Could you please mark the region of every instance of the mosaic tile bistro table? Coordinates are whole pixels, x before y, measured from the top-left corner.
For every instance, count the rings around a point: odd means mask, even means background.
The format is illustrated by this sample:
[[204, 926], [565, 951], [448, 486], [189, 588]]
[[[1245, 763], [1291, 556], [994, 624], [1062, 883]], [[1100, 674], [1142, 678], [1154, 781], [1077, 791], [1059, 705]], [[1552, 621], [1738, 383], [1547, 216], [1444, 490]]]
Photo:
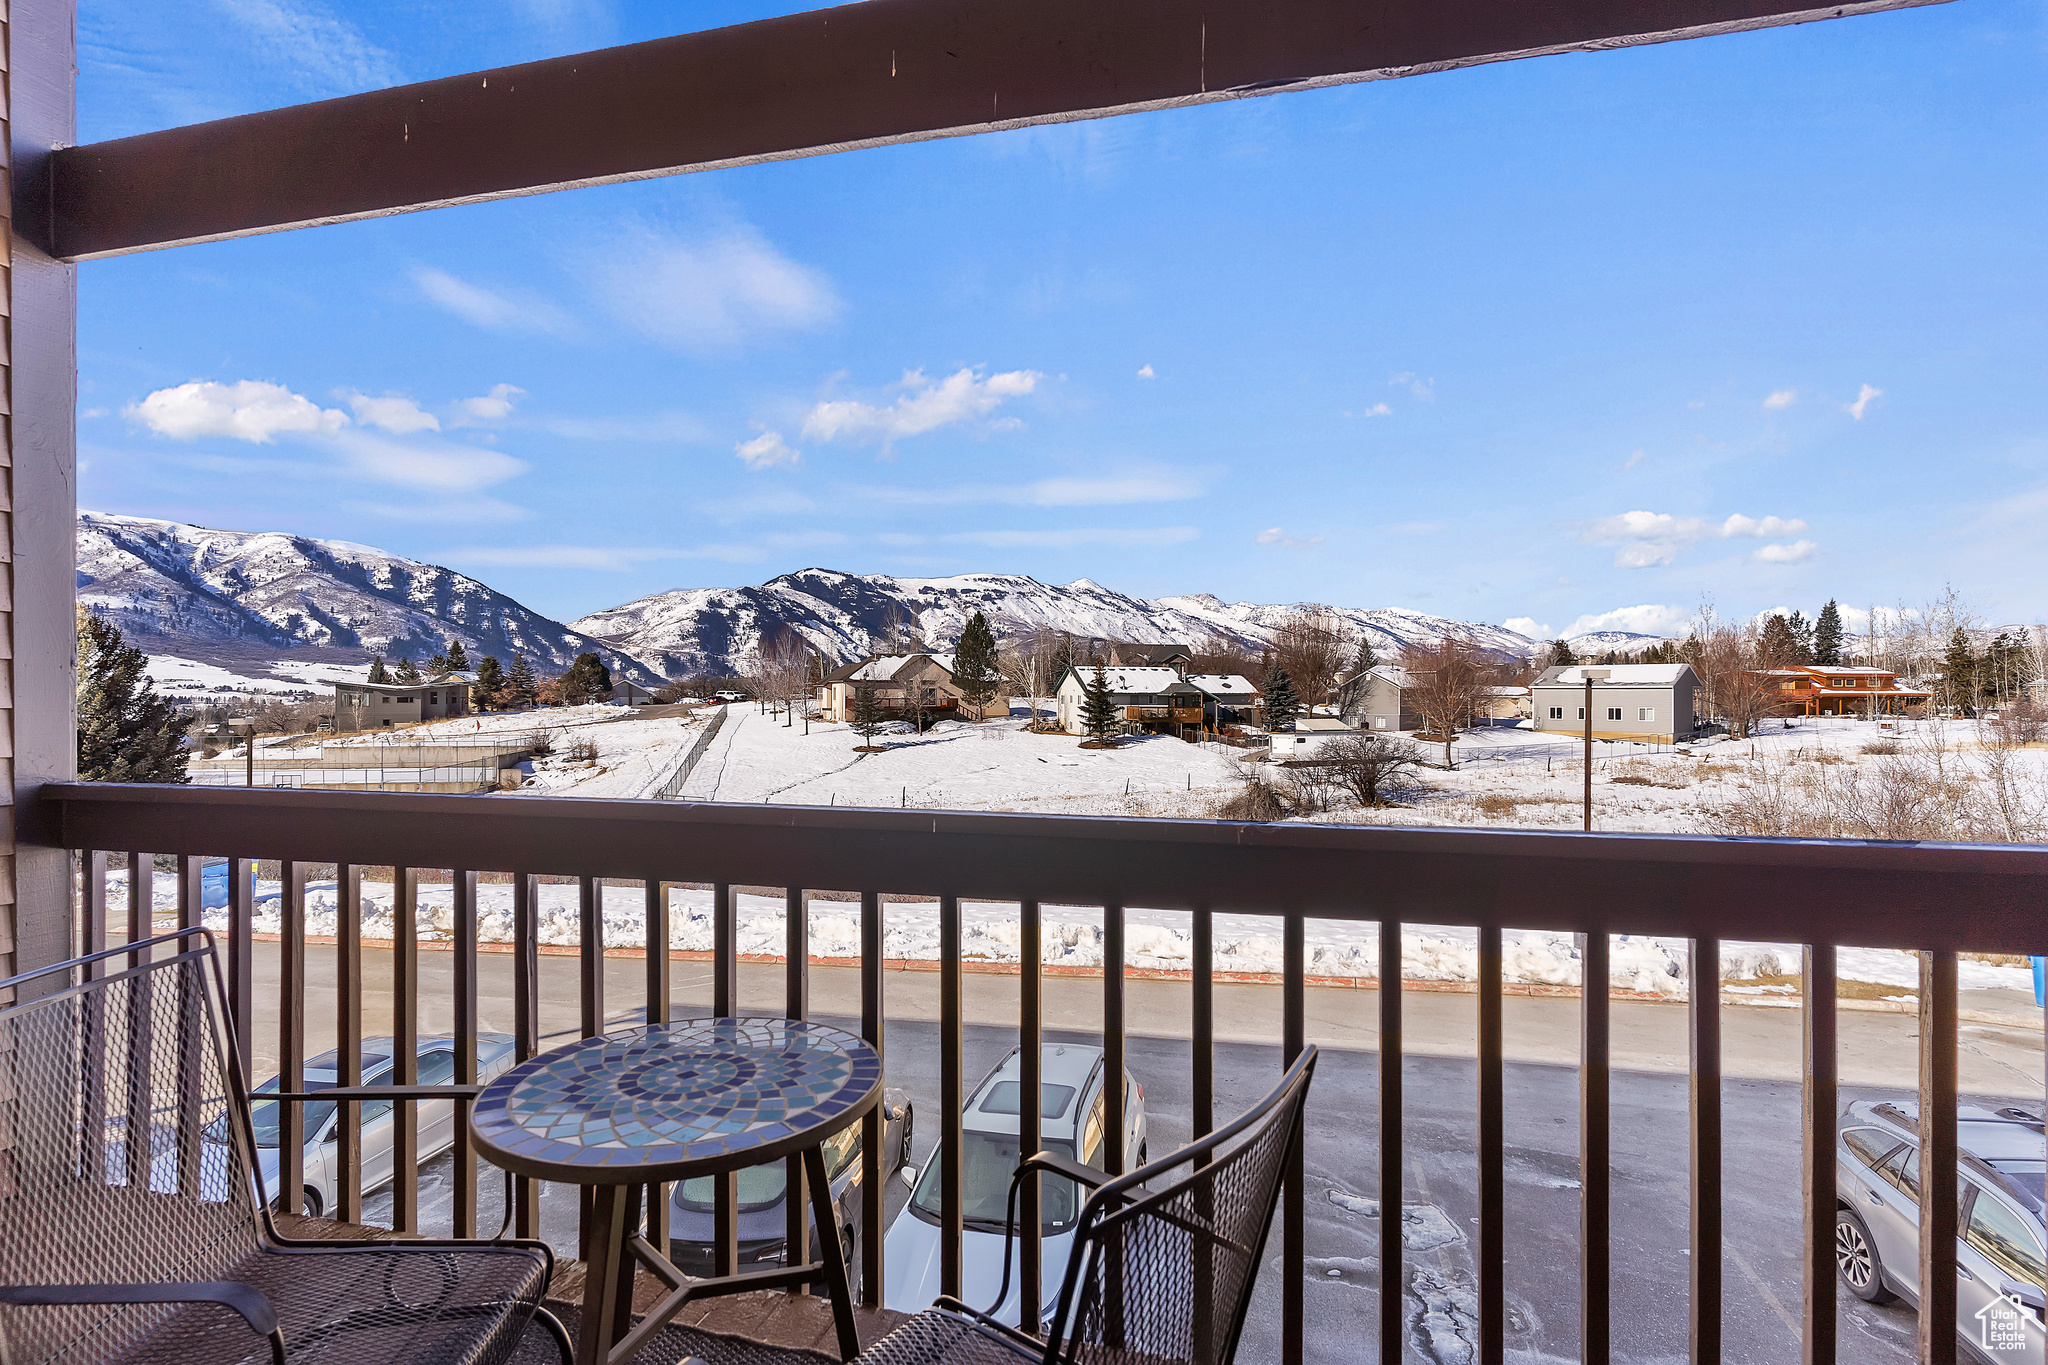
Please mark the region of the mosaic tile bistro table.
[[[714, 1175], [801, 1154], [816, 1227], [836, 1225], [820, 1144], [870, 1112], [881, 1097], [882, 1065], [876, 1051], [853, 1034], [825, 1025], [773, 1017], [677, 1020], [581, 1040], [516, 1065], [487, 1084], [469, 1119], [475, 1146], [486, 1159], [520, 1175], [592, 1187], [588, 1269], [577, 1351], [577, 1365], [627, 1361], [689, 1301], [707, 1296], [822, 1282], [831, 1298], [842, 1356], [850, 1361], [858, 1351], [845, 1260], [838, 1236], [819, 1236], [820, 1260], [769, 1272], [689, 1281], [639, 1232], [641, 1197], [648, 1185]], [[634, 1265], [644, 1265], [672, 1289], [635, 1329], [629, 1317]]]

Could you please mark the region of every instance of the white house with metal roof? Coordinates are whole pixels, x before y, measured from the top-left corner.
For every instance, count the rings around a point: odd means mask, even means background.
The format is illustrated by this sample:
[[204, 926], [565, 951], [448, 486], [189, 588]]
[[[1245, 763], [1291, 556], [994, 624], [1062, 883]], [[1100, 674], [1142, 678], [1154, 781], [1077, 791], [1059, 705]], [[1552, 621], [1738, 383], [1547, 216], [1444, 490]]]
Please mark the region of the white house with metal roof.
[[[1105, 665], [1102, 670], [1113, 707], [1117, 708], [1122, 729], [1163, 728], [1178, 734], [1179, 727], [1203, 724], [1206, 694], [1172, 667], [1132, 667]], [[1086, 690], [1096, 673], [1093, 665], [1077, 665], [1063, 673], [1054, 690], [1059, 726], [1068, 733], [1078, 735], [1087, 733], [1083, 720]]]
[[1203, 694], [1203, 725], [1210, 730], [1226, 724], [1256, 723], [1256, 712], [1263, 704], [1263, 694], [1255, 685], [1241, 675], [1188, 674], [1184, 680]]
[[1566, 735], [1584, 735], [1586, 723], [1586, 682], [1593, 685], [1593, 735], [1596, 739], [1675, 743], [1692, 738], [1701, 699], [1701, 682], [1688, 663], [1594, 666], [1555, 666], [1545, 669], [1530, 687], [1535, 730]]

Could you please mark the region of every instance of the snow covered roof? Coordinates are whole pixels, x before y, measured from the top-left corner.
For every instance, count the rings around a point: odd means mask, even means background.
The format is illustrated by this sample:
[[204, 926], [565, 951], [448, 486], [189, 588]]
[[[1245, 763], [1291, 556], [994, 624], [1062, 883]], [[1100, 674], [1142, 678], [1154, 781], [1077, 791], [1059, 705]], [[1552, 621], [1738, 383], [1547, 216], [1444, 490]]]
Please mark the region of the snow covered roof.
[[1380, 664], [1362, 673], [1356, 674], [1343, 680], [1339, 686], [1348, 686], [1353, 682], [1368, 678], [1376, 677], [1385, 680], [1397, 688], [1403, 689], [1415, 686], [1415, 680], [1405, 669], [1397, 665]]
[[1259, 690], [1247, 679], [1239, 675], [1207, 675], [1189, 674], [1185, 681], [1210, 696], [1219, 698], [1257, 696]]
[[1297, 732], [1314, 732], [1327, 733], [1351, 731], [1355, 728], [1347, 724], [1340, 718], [1324, 716], [1300, 716], [1295, 719], [1294, 727]]
[[922, 652], [911, 654], [880, 655], [857, 664], [848, 665], [834, 671], [825, 678], [826, 683], [847, 682], [890, 682], [899, 677], [905, 668], [917, 659], [928, 658], [937, 663], [950, 675], [954, 670], [954, 655], [950, 653]]
[[1585, 674], [1588, 670], [1595, 675], [1593, 680], [1596, 685], [1619, 686], [1648, 686], [1676, 684], [1690, 669], [1690, 665], [1683, 663], [1659, 664], [1564, 666], [1547, 669], [1537, 680], [1537, 686], [1583, 687], [1587, 681]]
[[[1119, 694], [1154, 694], [1187, 690], [1189, 682], [1171, 667], [1126, 667], [1105, 664], [1103, 671], [1109, 691]], [[1073, 674], [1085, 684], [1092, 682], [1094, 670], [1093, 665], [1074, 665]]]

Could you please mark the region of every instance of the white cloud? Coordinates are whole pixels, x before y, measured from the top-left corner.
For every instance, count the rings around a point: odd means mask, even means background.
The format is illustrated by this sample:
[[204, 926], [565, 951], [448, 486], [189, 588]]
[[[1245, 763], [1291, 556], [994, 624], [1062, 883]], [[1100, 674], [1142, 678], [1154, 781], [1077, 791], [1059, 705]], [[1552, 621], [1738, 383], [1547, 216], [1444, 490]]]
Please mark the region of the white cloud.
[[218, 0], [220, 8], [242, 25], [261, 50], [267, 70], [291, 73], [308, 93], [335, 95], [401, 84], [405, 77], [390, 54], [368, 41], [358, 29], [327, 14], [317, 5], [286, 0]]
[[473, 547], [451, 551], [441, 556], [450, 562], [502, 567], [540, 567], [625, 572], [643, 563], [670, 560], [710, 559], [736, 563], [758, 557], [758, 552], [743, 546], [715, 545], [688, 549], [566, 545], [559, 544], [498, 547]]
[[779, 431], [769, 430], [754, 438], [736, 445], [735, 452], [749, 469], [758, 470], [801, 463], [801, 453], [787, 444]]
[[1206, 477], [1198, 471], [1142, 469], [1123, 474], [1092, 477], [1056, 477], [1015, 485], [965, 485], [949, 487], [849, 486], [845, 491], [863, 499], [893, 506], [945, 506], [1000, 505], [1048, 507], [1103, 506], [1175, 501], [1199, 497], [1206, 491]]
[[1788, 408], [1797, 402], [1797, 390], [1789, 388], [1774, 391], [1765, 398], [1762, 405], [1764, 409], [1774, 411]]
[[1637, 510], [1595, 521], [1585, 529], [1584, 539], [1591, 543], [1620, 543], [1614, 562], [1618, 568], [1637, 569], [1669, 565], [1688, 547], [1702, 539], [1747, 537], [1766, 538], [1798, 534], [1808, 529], [1804, 520], [1767, 515], [1758, 519], [1733, 513], [1717, 526], [1700, 517], [1682, 517]]
[[348, 402], [358, 424], [378, 427], [399, 436], [423, 430], [440, 431], [439, 419], [426, 412], [412, 399], [394, 395], [375, 397], [351, 391], [342, 395]]
[[397, 486], [439, 492], [472, 492], [503, 481], [525, 471], [525, 462], [495, 450], [440, 440], [399, 442], [355, 430], [337, 433], [332, 444], [347, 465], [367, 477]]
[[196, 381], [151, 393], [123, 413], [158, 434], [184, 440], [213, 435], [269, 445], [281, 433], [335, 434], [348, 424], [348, 416], [338, 410], [322, 409], [308, 399], [272, 382], [243, 380], [233, 384]]
[[1682, 633], [1691, 618], [1686, 609], [1661, 605], [1645, 604], [1617, 609], [1605, 613], [1582, 615], [1567, 628], [1561, 638], [1571, 638], [1602, 631], [1622, 631], [1661, 636], [1670, 636]]
[[422, 267], [412, 271], [412, 278], [424, 297], [454, 315], [477, 326], [495, 330], [570, 335], [578, 330], [574, 321], [554, 305], [523, 293], [509, 294], [472, 284], [442, 270]]
[[1645, 452], [1641, 449], [1636, 449], [1624, 462], [1623, 469], [1628, 470], [1637, 467], [1645, 457]]
[[590, 418], [548, 418], [539, 423], [542, 429], [567, 439], [606, 442], [695, 443], [712, 440], [714, 432], [703, 422], [689, 413], [669, 412], [642, 419]]
[[1140, 368], [1137, 372], [1138, 377], [1146, 379], [1156, 378], [1154, 369], [1152, 365], [1147, 363]]
[[754, 230], [742, 225], [715, 236], [690, 241], [642, 225], [596, 256], [591, 283], [600, 304], [618, 320], [660, 344], [696, 354], [730, 352], [771, 334], [812, 329], [831, 321], [839, 313], [841, 302], [826, 275], [783, 256]]
[[1775, 564], [1795, 564], [1810, 558], [1818, 548], [1816, 542], [1808, 539], [1802, 539], [1790, 544], [1771, 544], [1759, 548], [1751, 557], [1757, 562]]
[[1139, 547], [1162, 547], [1187, 543], [1199, 537], [1200, 531], [1191, 527], [1161, 528], [1078, 528], [1040, 531], [1006, 530], [955, 533], [941, 538], [947, 541], [997, 548], [1066, 548], [1084, 545]]
[[535, 514], [528, 509], [489, 496], [466, 494], [456, 498], [440, 500], [410, 500], [400, 503], [369, 501], [351, 501], [344, 505], [353, 510], [391, 520], [439, 525], [514, 522], [534, 519]]
[[1255, 538], [1256, 543], [1263, 546], [1276, 545], [1285, 548], [1300, 548], [1323, 543], [1324, 537], [1320, 535], [1300, 538], [1289, 535], [1283, 528], [1276, 526], [1259, 533]]
[[1345, 411], [1342, 415], [1348, 418], [1369, 418], [1389, 416], [1393, 411], [1389, 405], [1383, 402], [1379, 402], [1368, 408], [1356, 411]]
[[1535, 640], [1546, 640], [1555, 638], [1549, 625], [1536, 622], [1533, 618], [1523, 617], [1510, 618], [1503, 623], [1504, 628]]
[[1402, 371], [1391, 376], [1388, 382], [1390, 386], [1406, 388], [1413, 396], [1422, 401], [1434, 401], [1434, 379], [1419, 377], [1414, 371]]
[[527, 393], [523, 388], [507, 383], [494, 385], [487, 395], [459, 400], [452, 405], [456, 415], [452, 425], [461, 426], [502, 421], [511, 415], [518, 399]]
[[1874, 399], [1883, 395], [1883, 390], [1866, 383], [1860, 386], [1858, 398], [1851, 404], [1845, 405], [1844, 409], [1857, 421], [1863, 420], [1868, 405]]
[[983, 375], [979, 368], [966, 368], [935, 382], [918, 370], [907, 371], [898, 386], [902, 391], [891, 404], [880, 406], [855, 400], [834, 400], [817, 403], [805, 419], [801, 434], [808, 440], [824, 442], [844, 437], [855, 440], [879, 440], [886, 449], [899, 439], [990, 414], [1006, 400], [1032, 393], [1044, 375], [1030, 369]]

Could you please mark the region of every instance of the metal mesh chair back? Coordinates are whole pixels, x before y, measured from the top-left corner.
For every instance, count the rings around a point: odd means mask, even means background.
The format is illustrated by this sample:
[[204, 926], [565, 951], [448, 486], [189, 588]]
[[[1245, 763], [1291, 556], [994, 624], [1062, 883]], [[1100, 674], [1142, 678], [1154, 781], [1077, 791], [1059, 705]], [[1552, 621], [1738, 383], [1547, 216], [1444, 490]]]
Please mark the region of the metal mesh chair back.
[[1063, 1295], [1064, 1338], [1056, 1328], [1052, 1343], [1063, 1359], [1087, 1365], [1185, 1362], [1189, 1365], [1228, 1365], [1235, 1353], [1279, 1192], [1299, 1130], [1299, 1120], [1316, 1057], [1310, 1046], [1265, 1101], [1217, 1134], [1103, 1187], [1084, 1209]]
[[[260, 1233], [244, 1132], [229, 1090], [209, 945], [197, 936], [158, 944], [155, 959], [130, 965], [120, 956], [97, 962], [103, 974], [0, 1011], [0, 1285], [215, 1281], [256, 1247]], [[11, 1365], [59, 1359], [90, 1337], [94, 1355], [121, 1354], [185, 1308], [175, 1305], [83, 1305], [66, 1307], [0, 1307], [0, 1337]]]

